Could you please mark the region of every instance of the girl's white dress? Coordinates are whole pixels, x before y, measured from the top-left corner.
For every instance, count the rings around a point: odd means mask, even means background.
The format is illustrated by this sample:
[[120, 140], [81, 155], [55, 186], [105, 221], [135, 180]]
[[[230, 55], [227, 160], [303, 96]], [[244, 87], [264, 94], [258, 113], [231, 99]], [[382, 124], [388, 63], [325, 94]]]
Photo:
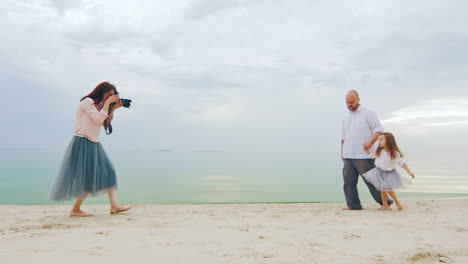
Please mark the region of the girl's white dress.
[[402, 177], [396, 169], [396, 165], [402, 166], [405, 164], [405, 160], [397, 153], [396, 158], [392, 159], [389, 152], [382, 150], [377, 158], [376, 151], [378, 147], [378, 143], [372, 147], [370, 151], [369, 158], [375, 158], [375, 163], [376, 167], [367, 172], [363, 175], [364, 179], [371, 183], [377, 190], [382, 191], [389, 191], [401, 189], [406, 189], [412, 182], [411, 178], [407, 177]]

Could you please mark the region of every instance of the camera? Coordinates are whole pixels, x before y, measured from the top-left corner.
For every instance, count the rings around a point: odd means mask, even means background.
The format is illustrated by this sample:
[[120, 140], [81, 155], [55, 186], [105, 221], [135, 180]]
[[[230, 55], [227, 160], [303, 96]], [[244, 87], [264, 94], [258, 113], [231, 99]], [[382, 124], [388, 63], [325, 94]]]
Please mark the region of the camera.
[[[129, 108], [131, 105], [132, 100], [128, 99], [121, 99], [123, 98], [120, 99], [122, 103], [123, 108], [124, 107]], [[112, 110], [116, 103], [111, 103], [109, 106], [109, 108], [108, 113], [110, 114]]]
[[131, 104], [132, 100], [128, 99], [119, 99], [122, 101], [123, 107], [129, 108]]

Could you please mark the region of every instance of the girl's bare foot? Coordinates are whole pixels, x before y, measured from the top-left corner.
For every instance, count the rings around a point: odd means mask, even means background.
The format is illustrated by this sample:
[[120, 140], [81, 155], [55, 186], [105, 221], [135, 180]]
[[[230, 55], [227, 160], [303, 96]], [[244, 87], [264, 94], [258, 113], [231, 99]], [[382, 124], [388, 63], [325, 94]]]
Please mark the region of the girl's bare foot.
[[114, 207], [111, 207], [111, 212], [109, 213], [113, 214], [116, 214], [127, 211], [132, 208], [130, 206], [126, 206], [118, 205]]
[[71, 211], [70, 214], [71, 217], [89, 217], [93, 216], [93, 214], [87, 213], [83, 211], [79, 210], [77, 211]]

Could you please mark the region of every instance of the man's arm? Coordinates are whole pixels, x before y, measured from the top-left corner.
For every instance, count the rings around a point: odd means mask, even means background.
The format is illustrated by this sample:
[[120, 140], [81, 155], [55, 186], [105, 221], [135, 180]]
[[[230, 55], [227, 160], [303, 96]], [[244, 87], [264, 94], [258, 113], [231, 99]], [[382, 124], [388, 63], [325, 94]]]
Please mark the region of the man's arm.
[[343, 148], [346, 136], [345, 123], [345, 119], [343, 119], [341, 123], [341, 157], [344, 162], [343, 149]]
[[341, 140], [341, 157], [344, 162], [343, 151], [344, 140]]
[[371, 139], [364, 144], [364, 148], [367, 152], [370, 149], [377, 140], [380, 134], [381, 135], [384, 131], [382, 126], [377, 116], [374, 112], [371, 112], [368, 116], [368, 122], [371, 129], [372, 129], [373, 135], [372, 139]]
[[364, 149], [367, 153], [374, 144], [377, 140], [379, 136], [379, 135], [383, 134], [380, 132], [376, 132], [371, 140], [367, 141], [364, 145]]

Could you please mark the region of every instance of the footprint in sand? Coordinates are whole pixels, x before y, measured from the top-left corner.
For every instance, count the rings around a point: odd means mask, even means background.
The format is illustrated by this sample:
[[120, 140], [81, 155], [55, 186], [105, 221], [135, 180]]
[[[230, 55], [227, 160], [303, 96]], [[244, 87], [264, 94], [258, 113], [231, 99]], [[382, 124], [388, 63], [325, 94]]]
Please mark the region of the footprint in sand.
[[310, 242], [307, 244], [312, 247], [319, 247], [324, 248], [322, 247], [327, 247], [325, 244]]
[[99, 231], [101, 232], [97, 232], [94, 234], [101, 235], [109, 235], [110, 232], [108, 231]]
[[375, 262], [380, 263], [384, 262], [384, 256], [380, 255], [372, 255], [374, 256], [370, 257], [371, 260]]
[[266, 227], [262, 225], [243, 225], [241, 226], [237, 226], [237, 228], [236, 229], [242, 232], [249, 232], [249, 230], [251, 230], [262, 229]]
[[81, 227], [81, 225], [75, 225], [57, 224], [44, 224], [38, 228], [40, 229], [44, 229], [48, 230], [53, 229], [68, 229], [72, 228]]
[[412, 263], [419, 264], [436, 262], [443, 263], [453, 263], [453, 261], [447, 256], [439, 253], [431, 252], [421, 252], [414, 255], [411, 258], [407, 259]]
[[257, 257], [262, 255], [261, 253], [256, 250], [252, 248], [245, 247], [241, 249], [241, 250], [245, 252], [240, 255], [240, 257]]
[[352, 240], [360, 238], [363, 238], [359, 235], [353, 234], [347, 234], [349, 235], [344, 235], [343, 238], [347, 240]]
[[12, 233], [17, 233], [24, 232], [32, 230], [32, 227], [17, 227], [19, 228], [14, 227], [16, 228], [11, 228], [8, 230], [14, 232]]
[[32, 237], [30, 238], [35, 237], [41, 237], [45, 235], [44, 233], [33, 233], [28, 237]]
[[52, 229], [57, 226], [61, 226], [59, 225], [49, 224], [45, 224], [41, 226], [40, 229], [45, 229], [49, 230], [47, 229]]
[[329, 247], [324, 244], [319, 243], [309, 242], [308, 244], [310, 248], [308, 249], [315, 254], [315, 253], [323, 251], [323, 249]]
[[91, 248], [91, 249], [88, 255], [99, 256], [103, 255], [101, 251], [104, 249], [101, 247], [95, 247]]
[[456, 232], [468, 232], [468, 228], [457, 227], [455, 228]]

